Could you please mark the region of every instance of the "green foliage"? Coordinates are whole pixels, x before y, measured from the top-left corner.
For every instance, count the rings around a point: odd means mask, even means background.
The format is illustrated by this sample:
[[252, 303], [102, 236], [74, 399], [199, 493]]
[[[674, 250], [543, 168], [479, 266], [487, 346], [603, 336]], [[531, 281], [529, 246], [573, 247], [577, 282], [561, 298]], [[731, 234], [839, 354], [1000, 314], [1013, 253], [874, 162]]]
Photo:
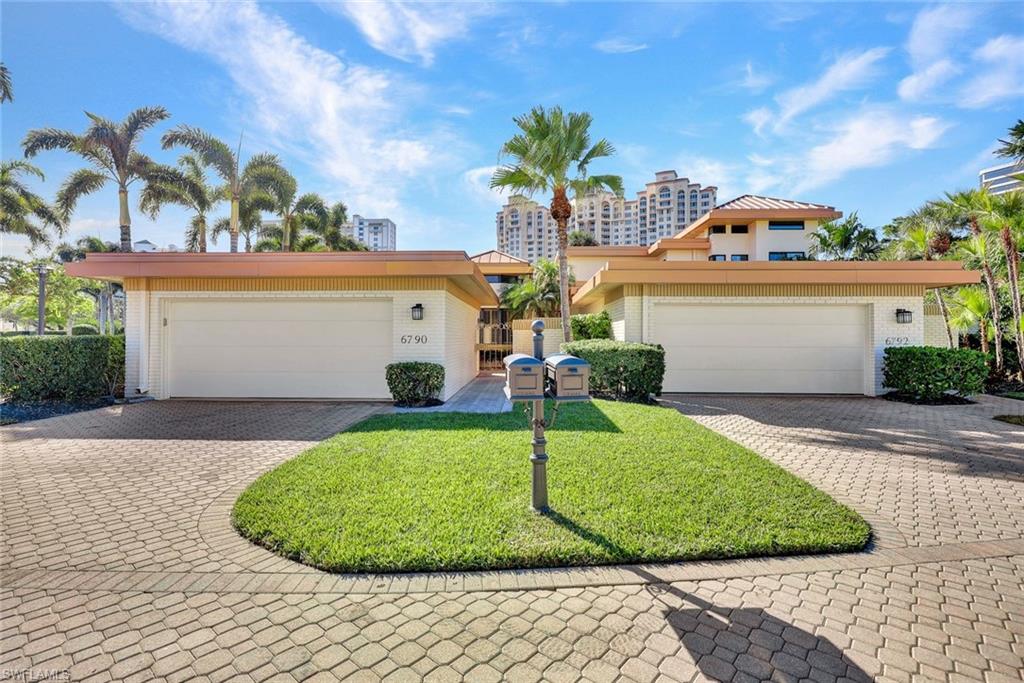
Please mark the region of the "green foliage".
[[[510, 310], [514, 318], [520, 318], [531, 314], [543, 317], [555, 315], [560, 311], [559, 269], [558, 264], [551, 260], [541, 258], [534, 264], [532, 276], [508, 288], [502, 295], [503, 306]], [[570, 268], [569, 275], [569, 285], [574, 284], [575, 279]]]
[[123, 391], [124, 373], [124, 336], [90, 335], [86, 336], [24, 336], [0, 338], [0, 392], [3, 396], [22, 401], [62, 400], [77, 400], [107, 396], [120, 387]]
[[598, 246], [598, 243], [594, 236], [582, 230], [574, 230], [568, 234], [568, 242], [569, 246], [577, 247], [582, 246]]
[[670, 561], [862, 549], [869, 537], [869, 527], [857, 514], [776, 465], [673, 410], [653, 406], [597, 401], [562, 405], [556, 425], [547, 430], [552, 515], [540, 515], [530, 510], [530, 428], [522, 411], [500, 414], [439, 413], [399, 414], [374, 417], [336, 435], [258, 478], [238, 499], [231, 514], [234, 525], [247, 538], [286, 557], [330, 571], [438, 571]]
[[[50, 269], [47, 278], [47, 290], [45, 318], [46, 326], [64, 328], [78, 320], [87, 320], [93, 318], [94, 302], [84, 291], [95, 285], [95, 281], [68, 276], [62, 265], [46, 262]], [[34, 270], [37, 263], [7, 257], [0, 260], [0, 309], [10, 319], [26, 321], [36, 319], [38, 312], [38, 276]]]
[[562, 351], [586, 360], [591, 366], [590, 387], [591, 395], [619, 400], [648, 402], [654, 396], [661, 394], [665, 369], [665, 352], [661, 345], [615, 341], [603, 339], [592, 339], [562, 344]]
[[100, 333], [95, 325], [86, 324], [74, 325], [72, 331], [72, 335], [78, 336], [85, 335], [95, 335]]
[[828, 260], [870, 260], [876, 257], [881, 248], [876, 232], [872, 229], [865, 227], [854, 211], [851, 215], [840, 221], [826, 221], [819, 225], [818, 229], [809, 235], [810, 242], [809, 253], [813, 258]]
[[898, 394], [922, 401], [937, 401], [950, 392], [963, 397], [983, 392], [988, 370], [986, 363], [987, 356], [981, 352], [969, 349], [953, 349], [923, 346], [887, 348], [884, 353], [883, 384]]
[[573, 340], [606, 339], [612, 339], [611, 319], [607, 311], [595, 314], [579, 314], [571, 316], [570, 322]]
[[437, 403], [444, 387], [445, 375], [444, 367], [440, 364], [428, 362], [400, 362], [387, 365], [386, 370], [386, 380], [396, 404], [405, 407], [412, 407], [428, 405]]

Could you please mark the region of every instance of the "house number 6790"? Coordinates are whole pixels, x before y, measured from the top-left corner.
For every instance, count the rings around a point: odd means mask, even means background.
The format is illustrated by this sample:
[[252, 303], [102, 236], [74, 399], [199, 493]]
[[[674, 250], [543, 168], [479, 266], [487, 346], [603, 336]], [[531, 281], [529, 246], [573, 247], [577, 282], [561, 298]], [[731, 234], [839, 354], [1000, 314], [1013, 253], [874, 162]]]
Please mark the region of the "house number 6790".
[[402, 335], [400, 339], [402, 344], [423, 344], [427, 343], [428, 339], [427, 335]]

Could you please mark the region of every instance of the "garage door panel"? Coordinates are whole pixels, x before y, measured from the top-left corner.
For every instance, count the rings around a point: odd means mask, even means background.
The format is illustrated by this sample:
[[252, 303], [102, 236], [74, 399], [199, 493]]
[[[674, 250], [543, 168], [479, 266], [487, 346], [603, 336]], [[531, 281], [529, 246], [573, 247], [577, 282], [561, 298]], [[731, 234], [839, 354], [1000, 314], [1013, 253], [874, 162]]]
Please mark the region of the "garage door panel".
[[384, 377], [384, 367], [392, 358], [392, 305], [389, 299], [330, 301], [232, 301], [216, 300], [172, 302], [169, 309], [168, 358], [168, 394], [179, 397], [271, 398], [387, 398], [389, 394]]
[[866, 307], [861, 305], [739, 304], [659, 304], [651, 308], [650, 341], [664, 345], [666, 352], [665, 391], [686, 392], [823, 393], [862, 393], [867, 319]]
[[[793, 369], [793, 349], [788, 347], [778, 347], [756, 346], [738, 352], [734, 349], [709, 347], [683, 352], [679, 350], [666, 351], [666, 364], [674, 368], [689, 370], [708, 370], [731, 371], [744, 362], [737, 358], [737, 353], [746, 353], [756, 355], [759, 369], [787, 371]], [[804, 370], [839, 370], [860, 372], [863, 362], [856, 356], [860, 348], [819, 348], [800, 349], [800, 364]]]

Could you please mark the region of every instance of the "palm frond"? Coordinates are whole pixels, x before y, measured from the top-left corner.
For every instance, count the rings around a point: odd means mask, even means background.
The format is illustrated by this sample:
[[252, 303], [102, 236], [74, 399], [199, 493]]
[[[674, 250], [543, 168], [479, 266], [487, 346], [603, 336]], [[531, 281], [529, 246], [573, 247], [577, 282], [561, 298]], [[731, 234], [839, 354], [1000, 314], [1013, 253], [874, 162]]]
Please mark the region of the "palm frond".
[[7, 101], [13, 101], [13, 88], [12, 81], [9, 69], [2, 63], [0, 63], [0, 103]]
[[164, 134], [161, 139], [162, 149], [169, 149], [176, 146], [186, 147], [199, 156], [205, 165], [212, 167], [223, 180], [232, 185], [236, 184], [238, 171], [236, 155], [227, 144], [199, 128], [182, 124]]
[[103, 187], [108, 179], [105, 175], [91, 169], [79, 169], [71, 174], [63, 183], [57, 194], [56, 201], [56, 208], [63, 221], [67, 223], [80, 198], [97, 191]]
[[69, 131], [53, 128], [43, 128], [29, 131], [22, 140], [22, 145], [25, 157], [29, 158], [33, 157], [41, 151], [55, 150], [60, 149], [75, 152], [79, 151], [81, 140], [79, 136]]
[[127, 141], [131, 144], [141, 132], [170, 117], [170, 113], [163, 106], [149, 106], [135, 109], [124, 119], [119, 128], [119, 137]]

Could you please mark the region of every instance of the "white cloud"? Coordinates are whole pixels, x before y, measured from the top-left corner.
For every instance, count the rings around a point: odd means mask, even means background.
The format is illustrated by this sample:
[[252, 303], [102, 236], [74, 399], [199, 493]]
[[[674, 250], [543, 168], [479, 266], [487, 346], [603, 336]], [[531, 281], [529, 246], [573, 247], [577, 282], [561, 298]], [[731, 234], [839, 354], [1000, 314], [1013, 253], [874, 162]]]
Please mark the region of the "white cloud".
[[472, 109], [459, 105], [447, 105], [441, 109], [444, 113], [461, 116], [468, 116], [473, 113]]
[[753, 93], [760, 93], [774, 82], [773, 78], [767, 74], [755, 72], [752, 62], [748, 61], [745, 65], [743, 78], [739, 81], [738, 85], [743, 88]]
[[372, 47], [395, 58], [410, 62], [418, 60], [425, 65], [432, 64], [437, 49], [445, 43], [465, 37], [474, 21], [493, 12], [493, 7], [487, 3], [410, 3], [391, 0], [343, 0], [332, 2], [326, 0], [320, 3], [326, 9], [349, 18]]
[[597, 42], [593, 44], [594, 49], [605, 53], [614, 54], [622, 54], [640, 51], [648, 48], [647, 44], [623, 38], [609, 38]]
[[471, 169], [463, 173], [462, 180], [469, 193], [480, 202], [493, 207], [497, 210], [500, 206], [504, 204], [508, 196], [508, 191], [490, 188], [489, 182], [497, 166], [485, 166]]
[[805, 154], [789, 160], [789, 176], [795, 179], [792, 192], [797, 193], [832, 183], [854, 170], [882, 166], [892, 161], [901, 151], [926, 149], [934, 146], [948, 128], [948, 124], [934, 117], [922, 116], [907, 116], [883, 109], [865, 109], [845, 120], [835, 128], [831, 139], [813, 147]]
[[915, 72], [901, 80], [898, 87], [898, 93], [901, 99], [908, 101], [919, 101], [925, 98], [939, 86], [946, 82], [961, 72], [961, 68], [949, 59], [943, 59]]
[[887, 47], [876, 47], [859, 52], [849, 52], [842, 55], [816, 80], [787, 90], [776, 97], [779, 108], [779, 113], [774, 125], [775, 131], [779, 130], [798, 115], [828, 101], [839, 93], [856, 89], [865, 85], [876, 75], [878, 63], [891, 51]]
[[992, 39], [976, 50], [973, 56], [975, 67], [971, 69], [973, 75], [962, 88], [958, 102], [962, 107], [974, 109], [984, 107], [1005, 99], [1024, 96], [1024, 36], [1003, 35]]
[[245, 99], [250, 119], [245, 126], [270, 142], [309, 163], [325, 180], [341, 183], [346, 203], [365, 213], [394, 210], [398, 206], [397, 195], [403, 184], [427, 168], [435, 168], [447, 155], [443, 134], [407, 132], [401, 124], [410, 89], [385, 71], [343, 62], [336, 55], [319, 49], [294, 32], [287, 23], [250, 2], [160, 2], [117, 6], [130, 23], [186, 48], [203, 54], [223, 67]]
[[901, 81], [898, 87], [898, 95], [906, 101], [918, 101], [927, 97], [943, 84], [962, 71], [961, 66], [950, 56], [951, 48], [961, 42], [973, 23], [978, 13], [975, 8], [965, 4], [946, 4], [923, 9], [916, 15], [905, 45], [913, 72]]
[[766, 107], [762, 107], [746, 113], [742, 118], [746, 122], [750, 124], [757, 135], [761, 137], [764, 127], [774, 118], [771, 110]]

